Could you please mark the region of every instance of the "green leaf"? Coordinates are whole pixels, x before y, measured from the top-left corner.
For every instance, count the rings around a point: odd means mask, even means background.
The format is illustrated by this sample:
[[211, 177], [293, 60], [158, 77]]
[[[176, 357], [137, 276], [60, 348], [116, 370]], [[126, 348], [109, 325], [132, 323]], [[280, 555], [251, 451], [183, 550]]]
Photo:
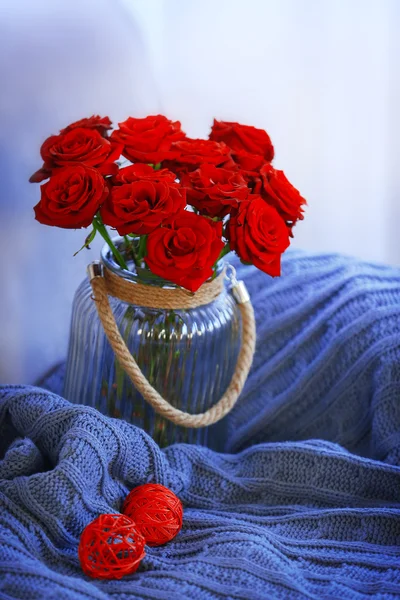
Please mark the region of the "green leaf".
[[152, 282], [157, 284], [161, 286], [167, 281], [151, 272], [148, 268], [142, 267], [136, 267], [136, 272], [138, 276], [144, 283], [148, 282]]
[[74, 257], [85, 248], [90, 249], [89, 245], [94, 239], [96, 235], [96, 230], [94, 227], [92, 230], [87, 237], [86, 236], [85, 242], [81, 248], [76, 252], [74, 253]]

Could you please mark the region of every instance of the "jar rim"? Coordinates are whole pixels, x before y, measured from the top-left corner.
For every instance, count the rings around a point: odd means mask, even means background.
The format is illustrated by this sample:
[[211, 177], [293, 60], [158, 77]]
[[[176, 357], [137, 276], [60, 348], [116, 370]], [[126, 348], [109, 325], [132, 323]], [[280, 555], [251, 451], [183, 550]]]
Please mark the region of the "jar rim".
[[[139, 274], [132, 260], [127, 262], [136, 270], [128, 270], [124, 269], [117, 263], [111, 250], [108, 244], [106, 242], [100, 251], [101, 260], [105, 266], [115, 274], [129, 281], [136, 283], [144, 283], [148, 285], [153, 285], [159, 287], [180, 288], [180, 286], [168, 280], [159, 277], [155, 275], [148, 270], [143, 268]], [[123, 236], [114, 236], [112, 241], [119, 251], [124, 254], [123, 244], [125, 240]], [[217, 276], [221, 274], [226, 264], [223, 258], [217, 262]]]

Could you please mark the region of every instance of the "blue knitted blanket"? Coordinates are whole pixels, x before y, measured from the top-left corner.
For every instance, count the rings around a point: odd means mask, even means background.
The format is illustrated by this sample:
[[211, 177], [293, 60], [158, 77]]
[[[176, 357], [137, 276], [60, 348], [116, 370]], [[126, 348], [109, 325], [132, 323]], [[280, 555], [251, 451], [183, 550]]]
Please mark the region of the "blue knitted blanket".
[[[93, 409], [69, 403], [55, 393], [32, 387], [10, 386], [0, 388], [0, 599], [123, 600], [144, 599], [320, 599], [400, 598], [400, 271], [333, 255], [313, 256], [292, 252], [284, 260], [283, 277], [274, 281], [249, 267], [244, 272], [255, 305], [258, 330], [258, 346], [254, 366], [239, 404], [228, 418], [230, 430], [224, 455], [199, 446], [175, 445], [161, 451], [143, 431], [127, 423], [102, 416]], [[118, 581], [97, 581], [82, 575], [77, 556], [78, 539], [85, 525], [101, 513], [119, 511], [129, 488], [152, 480], [174, 489], [184, 503], [184, 526], [177, 539], [163, 547], [147, 549], [147, 555], [137, 573]]]

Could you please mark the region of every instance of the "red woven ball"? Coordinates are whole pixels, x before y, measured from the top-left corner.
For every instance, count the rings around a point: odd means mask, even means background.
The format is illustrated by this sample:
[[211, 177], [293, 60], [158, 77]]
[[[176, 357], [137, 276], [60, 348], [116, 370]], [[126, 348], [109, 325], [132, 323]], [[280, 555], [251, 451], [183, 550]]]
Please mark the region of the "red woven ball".
[[91, 577], [105, 579], [119, 579], [126, 575], [134, 573], [145, 555], [145, 539], [136, 526], [135, 522], [126, 515], [116, 514], [102, 514], [86, 526], [81, 536], [78, 550], [78, 554], [83, 571]]
[[172, 539], [178, 534], [182, 527], [183, 509], [182, 505], [178, 497], [170, 490], [163, 485], [150, 483], [138, 487], [132, 490], [127, 497], [123, 505], [122, 512], [134, 520], [149, 546], [156, 546], [164, 544]]

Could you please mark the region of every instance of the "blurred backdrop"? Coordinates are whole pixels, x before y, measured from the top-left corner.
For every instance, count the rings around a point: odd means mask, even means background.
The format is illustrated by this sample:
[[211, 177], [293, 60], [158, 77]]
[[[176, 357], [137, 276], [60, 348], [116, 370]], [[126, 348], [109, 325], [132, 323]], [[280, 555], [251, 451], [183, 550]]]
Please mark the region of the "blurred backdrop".
[[380, 262], [400, 263], [399, 217], [400, 92], [399, 51], [400, 4], [399, 0], [200, 0], [34, 0], [0, 0], [0, 252], [1, 299], [0, 308], [0, 382], [30, 383], [66, 353], [72, 297], [89, 261], [98, 258], [99, 244], [72, 259], [72, 254], [83, 244], [84, 232], [65, 231], [36, 224], [32, 208], [39, 198], [39, 186], [28, 183], [29, 175], [41, 165], [39, 146], [45, 138], [70, 122], [93, 113], [109, 116], [115, 123], [131, 116], [162, 113], [181, 122], [184, 130], [192, 137], [207, 137], [212, 119], [233, 120], [267, 129], [276, 148], [275, 167], [281, 168], [309, 201], [305, 220], [296, 227], [294, 246], [317, 251], [337, 251]]

